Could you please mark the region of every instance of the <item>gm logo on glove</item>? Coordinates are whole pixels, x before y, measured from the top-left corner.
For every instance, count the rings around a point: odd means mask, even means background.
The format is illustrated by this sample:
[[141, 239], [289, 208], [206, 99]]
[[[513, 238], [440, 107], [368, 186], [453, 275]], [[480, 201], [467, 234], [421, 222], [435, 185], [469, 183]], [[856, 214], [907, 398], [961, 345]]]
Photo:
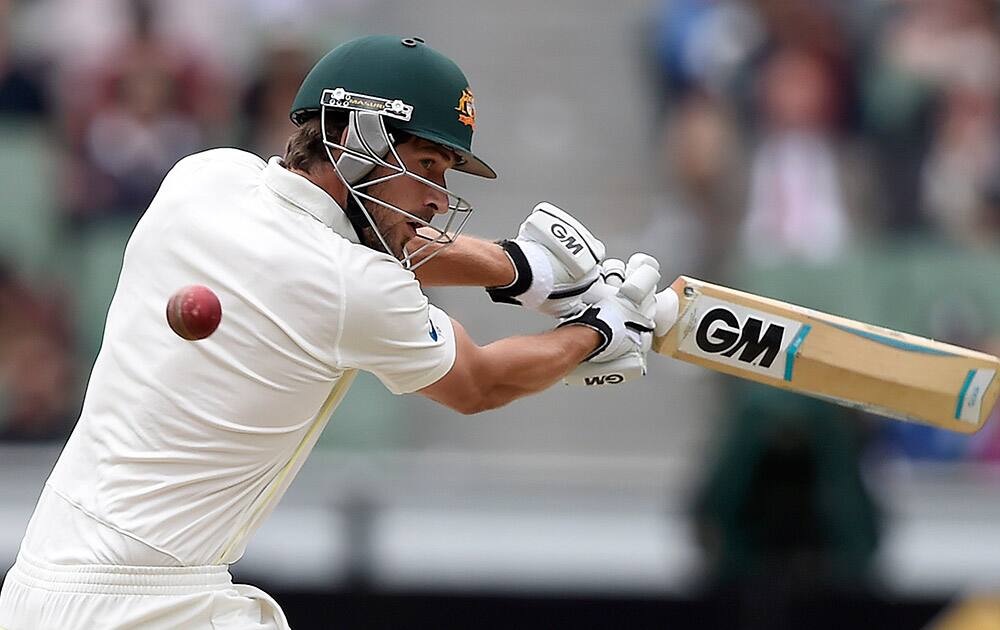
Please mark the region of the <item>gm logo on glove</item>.
[[568, 232], [567, 226], [560, 223], [553, 223], [550, 228], [551, 232], [562, 245], [575, 256], [580, 254], [584, 248], [584, 244], [574, 236]]
[[590, 376], [584, 377], [584, 385], [591, 386], [616, 385], [623, 383], [625, 379], [624, 375], [619, 373]]

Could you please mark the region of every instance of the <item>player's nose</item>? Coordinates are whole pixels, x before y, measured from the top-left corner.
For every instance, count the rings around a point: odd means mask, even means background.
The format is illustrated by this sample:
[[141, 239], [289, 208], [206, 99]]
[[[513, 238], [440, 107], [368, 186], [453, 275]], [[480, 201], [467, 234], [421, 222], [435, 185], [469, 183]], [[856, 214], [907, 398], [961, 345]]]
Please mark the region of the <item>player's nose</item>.
[[447, 194], [439, 190], [433, 189], [428, 187], [424, 205], [425, 208], [430, 210], [435, 214], [441, 214], [447, 212], [449, 207]]

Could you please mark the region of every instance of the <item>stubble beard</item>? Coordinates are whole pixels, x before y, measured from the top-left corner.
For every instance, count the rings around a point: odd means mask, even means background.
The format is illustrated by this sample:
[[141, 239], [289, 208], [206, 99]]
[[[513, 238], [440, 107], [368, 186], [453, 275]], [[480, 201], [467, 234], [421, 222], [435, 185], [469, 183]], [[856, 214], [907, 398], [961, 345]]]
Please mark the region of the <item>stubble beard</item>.
[[[374, 227], [368, 225], [362, 229], [362, 238], [363, 244], [377, 251], [388, 254], [400, 261], [405, 254], [406, 246], [405, 242], [399, 244], [400, 252], [392, 251], [396, 244], [390, 239], [392, 229], [399, 229], [400, 223], [392, 225], [390, 230], [383, 231], [382, 236], [389, 247], [389, 251], [387, 251]], [[388, 212], [395, 214], [395, 211], [389, 210], [371, 202], [365, 201], [365, 208], [377, 227], [379, 224], [379, 217]]]

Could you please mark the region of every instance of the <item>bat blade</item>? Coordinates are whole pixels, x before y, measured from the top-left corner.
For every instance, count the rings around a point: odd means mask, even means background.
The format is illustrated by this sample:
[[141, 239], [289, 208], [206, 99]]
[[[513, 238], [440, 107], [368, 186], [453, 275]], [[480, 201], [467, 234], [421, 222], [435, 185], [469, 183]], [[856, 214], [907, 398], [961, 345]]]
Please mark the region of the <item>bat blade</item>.
[[927, 424], [968, 434], [982, 427], [1000, 396], [1000, 360], [995, 356], [868, 324], [681, 276], [668, 288], [678, 296], [678, 319], [665, 335], [655, 338], [652, 350], [710, 369], [894, 418]]

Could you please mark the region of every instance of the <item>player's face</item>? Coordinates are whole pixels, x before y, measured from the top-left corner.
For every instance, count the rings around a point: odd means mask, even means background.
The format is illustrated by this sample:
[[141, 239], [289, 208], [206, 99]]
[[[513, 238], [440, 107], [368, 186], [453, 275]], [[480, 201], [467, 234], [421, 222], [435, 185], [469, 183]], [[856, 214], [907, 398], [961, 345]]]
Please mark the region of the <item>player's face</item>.
[[[448, 212], [449, 196], [410, 177], [400, 176], [370, 187], [366, 192], [388, 204], [398, 207], [430, 223], [434, 215]], [[397, 146], [397, 152], [409, 171], [445, 188], [445, 172], [457, 163], [454, 154], [438, 145], [420, 138], [413, 139]], [[366, 200], [365, 204], [394, 256], [402, 259], [407, 243], [416, 236], [421, 224], [399, 213]], [[370, 175], [373, 179], [391, 174], [390, 169], [378, 168]]]

